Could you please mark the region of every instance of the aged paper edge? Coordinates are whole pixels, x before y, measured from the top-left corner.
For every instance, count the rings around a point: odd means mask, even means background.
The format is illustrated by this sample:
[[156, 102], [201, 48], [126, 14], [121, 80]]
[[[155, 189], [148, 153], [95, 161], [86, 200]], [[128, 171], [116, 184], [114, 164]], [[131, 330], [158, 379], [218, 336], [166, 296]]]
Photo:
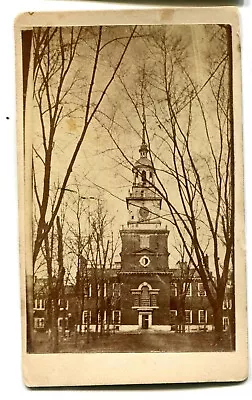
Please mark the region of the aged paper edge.
[[[146, 10], [139, 10], [71, 12], [26, 13], [18, 16], [15, 22], [17, 102], [17, 125], [19, 197], [20, 253], [21, 279], [21, 295], [23, 344], [22, 348], [23, 358], [23, 376], [25, 384], [30, 387], [57, 386], [135, 384], [189, 382], [232, 381], [240, 381], [246, 379], [248, 373], [247, 346], [246, 283], [244, 225], [244, 193], [243, 170], [242, 133], [241, 91], [241, 73], [239, 23], [239, 18], [237, 9], [233, 7], [191, 8], [184, 7], [174, 8], [169, 7]], [[134, 353], [86, 354], [26, 354], [26, 309], [25, 298], [26, 291], [25, 272], [31, 264], [31, 247], [32, 243], [31, 214], [32, 195], [31, 190], [31, 157], [24, 158], [24, 141], [22, 125], [22, 96], [21, 39], [20, 33], [22, 29], [30, 29], [35, 26], [109, 25], [121, 25], [148, 24], [153, 25], [170, 24], [228, 24], [232, 25], [233, 57], [234, 129], [235, 151], [235, 208], [236, 212], [235, 225], [235, 265], [240, 267], [235, 269], [236, 294], [236, 351], [231, 353], [146, 353], [138, 354]], [[26, 151], [29, 146], [29, 137], [26, 137]]]

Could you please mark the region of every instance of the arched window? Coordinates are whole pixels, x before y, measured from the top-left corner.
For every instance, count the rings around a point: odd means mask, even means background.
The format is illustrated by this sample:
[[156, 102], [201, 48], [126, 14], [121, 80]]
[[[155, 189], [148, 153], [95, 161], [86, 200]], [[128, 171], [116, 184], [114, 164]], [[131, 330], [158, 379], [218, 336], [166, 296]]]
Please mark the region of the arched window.
[[142, 172], [142, 181], [145, 182], [146, 182], [146, 172], [144, 169]]
[[148, 286], [146, 285], [147, 286], [143, 286], [141, 290], [140, 305], [143, 307], [149, 307], [150, 305], [150, 295]]

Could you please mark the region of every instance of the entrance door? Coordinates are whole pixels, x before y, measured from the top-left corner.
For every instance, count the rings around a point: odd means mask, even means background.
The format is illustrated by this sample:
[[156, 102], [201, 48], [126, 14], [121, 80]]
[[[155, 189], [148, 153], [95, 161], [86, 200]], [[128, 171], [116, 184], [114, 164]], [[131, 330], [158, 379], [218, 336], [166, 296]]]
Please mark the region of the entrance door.
[[148, 329], [149, 325], [149, 315], [147, 314], [143, 314], [142, 317], [142, 328], [144, 329]]

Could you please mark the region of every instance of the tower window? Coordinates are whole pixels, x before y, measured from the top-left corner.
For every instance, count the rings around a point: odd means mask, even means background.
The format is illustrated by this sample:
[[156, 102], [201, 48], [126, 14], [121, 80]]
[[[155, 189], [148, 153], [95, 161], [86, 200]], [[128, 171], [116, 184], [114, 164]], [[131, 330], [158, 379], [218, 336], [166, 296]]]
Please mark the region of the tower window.
[[142, 181], [145, 182], [146, 180], [146, 172], [144, 169], [142, 172]]
[[141, 197], [144, 197], [144, 190], [141, 190]]
[[149, 248], [150, 236], [148, 235], [140, 235], [140, 248]]
[[151, 180], [153, 176], [152, 173], [152, 172], [151, 170], [149, 174], [150, 178]]
[[143, 286], [141, 292], [140, 305], [144, 307], [149, 307], [150, 305], [150, 297], [149, 288], [147, 286]]

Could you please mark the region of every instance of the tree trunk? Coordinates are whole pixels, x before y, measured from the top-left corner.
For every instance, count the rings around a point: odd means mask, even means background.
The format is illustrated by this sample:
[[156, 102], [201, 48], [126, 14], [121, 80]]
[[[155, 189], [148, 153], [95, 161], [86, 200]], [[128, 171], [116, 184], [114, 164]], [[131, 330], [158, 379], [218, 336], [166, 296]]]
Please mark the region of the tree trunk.
[[51, 345], [52, 345], [51, 350], [53, 353], [57, 353], [58, 351], [58, 326], [57, 321], [58, 323], [58, 317], [57, 300], [54, 299], [52, 303], [52, 328]]
[[26, 277], [26, 304], [27, 310], [26, 308], [27, 324], [27, 352], [31, 354], [34, 350], [33, 336], [34, 331], [33, 310], [33, 276], [27, 274]]
[[214, 309], [213, 308], [214, 329], [218, 336], [222, 334], [223, 330], [223, 318], [222, 320], [223, 314], [222, 310], [222, 306], [223, 305], [219, 306]]

